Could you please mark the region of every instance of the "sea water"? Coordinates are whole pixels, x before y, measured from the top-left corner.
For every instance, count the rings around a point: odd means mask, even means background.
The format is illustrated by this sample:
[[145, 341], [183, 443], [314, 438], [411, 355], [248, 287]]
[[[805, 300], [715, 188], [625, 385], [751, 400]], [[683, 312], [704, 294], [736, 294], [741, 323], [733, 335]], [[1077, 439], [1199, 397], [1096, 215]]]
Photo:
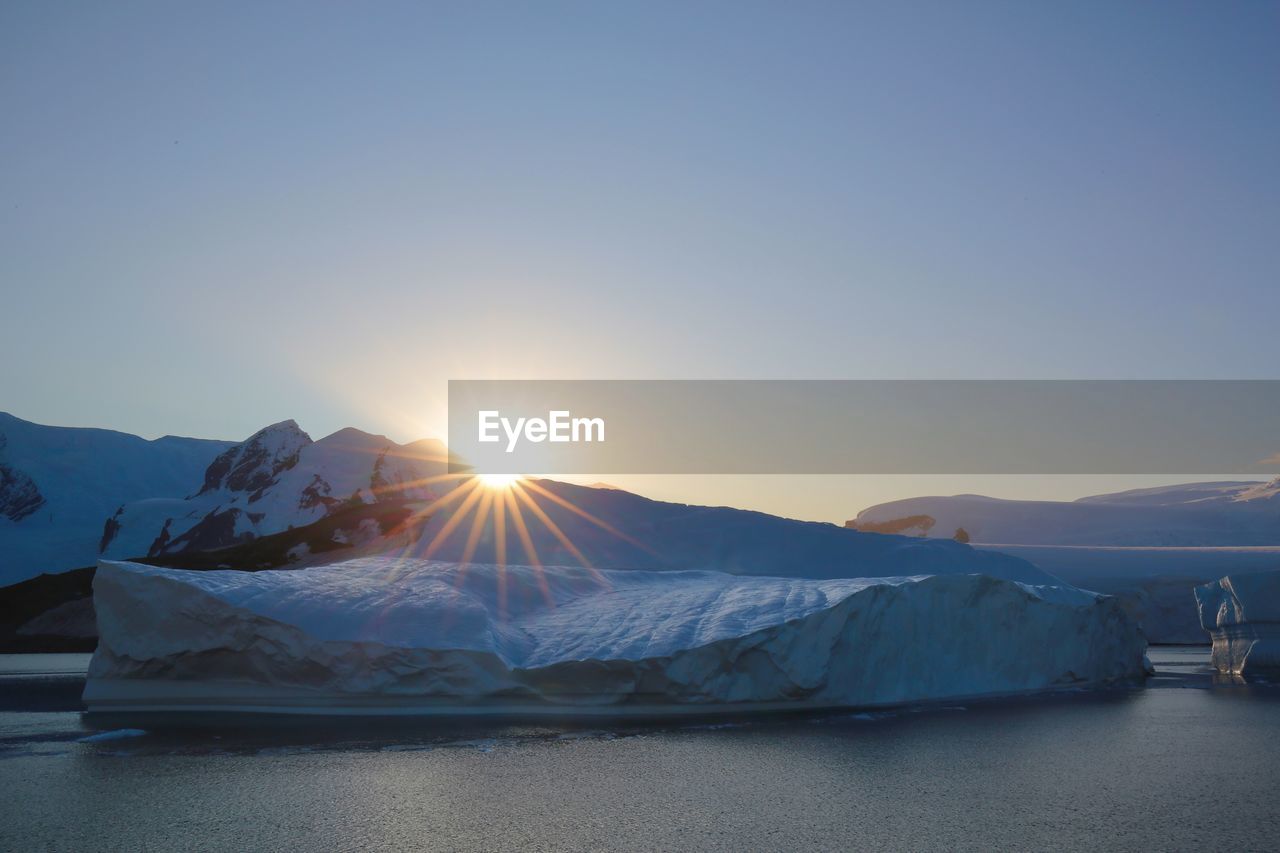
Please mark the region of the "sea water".
[[883, 711], [607, 726], [393, 720], [96, 719], [81, 716], [77, 701], [87, 655], [0, 656], [0, 849], [11, 850], [609, 850], [1058, 849], [1265, 850], [1280, 846], [1280, 686], [1233, 684], [1210, 674], [1207, 647], [1152, 649], [1157, 675], [1140, 688]]

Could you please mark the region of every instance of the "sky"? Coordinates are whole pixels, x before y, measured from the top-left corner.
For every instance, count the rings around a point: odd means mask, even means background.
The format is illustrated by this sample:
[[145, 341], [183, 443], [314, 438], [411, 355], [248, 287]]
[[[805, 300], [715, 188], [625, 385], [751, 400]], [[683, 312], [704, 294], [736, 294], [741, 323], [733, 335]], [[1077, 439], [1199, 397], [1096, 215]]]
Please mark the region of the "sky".
[[[1276, 378], [1280, 308], [1280, 5], [1272, 3], [388, 3], [7, 2], [0, 6], [0, 410], [43, 423], [234, 439], [289, 417], [318, 437], [350, 424], [403, 441], [443, 433], [448, 378]], [[752, 487], [669, 482], [655, 490], [713, 502], [716, 494], [785, 514], [836, 519], [874, 500], [929, 491], [930, 482], [792, 487], [761, 479]], [[1022, 480], [1005, 484], [1007, 496], [1062, 496], [1106, 489]]]

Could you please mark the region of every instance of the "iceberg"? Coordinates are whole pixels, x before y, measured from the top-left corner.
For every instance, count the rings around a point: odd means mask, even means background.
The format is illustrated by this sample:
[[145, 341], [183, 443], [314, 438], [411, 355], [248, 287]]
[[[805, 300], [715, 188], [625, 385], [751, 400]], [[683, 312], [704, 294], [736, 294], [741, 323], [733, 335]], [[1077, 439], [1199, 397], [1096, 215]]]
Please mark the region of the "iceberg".
[[1112, 683], [1143, 677], [1146, 643], [1136, 625], [1111, 598], [1064, 586], [1037, 586], [976, 574], [873, 578], [815, 579], [745, 576], [709, 571], [596, 570], [578, 567], [470, 565], [377, 556], [297, 570], [196, 572], [101, 561], [93, 586], [101, 640], [90, 667], [84, 698], [90, 711], [209, 711], [348, 714], [669, 714], [802, 708], [871, 707]]
[[1243, 677], [1280, 674], [1280, 572], [1262, 572], [1251, 574], [1232, 575], [1194, 588], [1202, 627], [1210, 634], [1212, 641], [1212, 662], [1220, 672]]

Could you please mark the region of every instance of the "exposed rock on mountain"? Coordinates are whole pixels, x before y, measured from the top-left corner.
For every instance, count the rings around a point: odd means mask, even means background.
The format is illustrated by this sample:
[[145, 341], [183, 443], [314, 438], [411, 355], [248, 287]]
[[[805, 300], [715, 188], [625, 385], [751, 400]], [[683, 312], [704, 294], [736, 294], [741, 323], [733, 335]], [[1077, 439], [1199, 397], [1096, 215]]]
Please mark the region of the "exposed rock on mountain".
[[927, 537], [929, 532], [936, 524], [936, 520], [930, 516], [921, 514], [892, 519], [885, 521], [876, 521], [856, 519], [845, 522], [846, 527], [866, 532]]
[[226, 548], [255, 538], [311, 524], [347, 504], [385, 501], [429, 501], [448, 491], [452, 481], [447, 475], [447, 452], [440, 442], [396, 443], [385, 437], [347, 428], [314, 442], [291, 420], [269, 426], [222, 453], [207, 467], [200, 490], [183, 500], [144, 500], [127, 505], [107, 524], [115, 529], [110, 538], [104, 534], [102, 554], [109, 557], [152, 556]]
[[17, 522], [30, 515], [47, 502], [30, 476], [14, 467], [0, 462], [0, 514], [12, 521]]
[[291, 419], [260, 430], [244, 442], [233, 446], [217, 457], [208, 467], [199, 495], [220, 491], [231, 492], [246, 492], [255, 497], [275, 482], [279, 475], [296, 464], [300, 450], [311, 442], [310, 437]]

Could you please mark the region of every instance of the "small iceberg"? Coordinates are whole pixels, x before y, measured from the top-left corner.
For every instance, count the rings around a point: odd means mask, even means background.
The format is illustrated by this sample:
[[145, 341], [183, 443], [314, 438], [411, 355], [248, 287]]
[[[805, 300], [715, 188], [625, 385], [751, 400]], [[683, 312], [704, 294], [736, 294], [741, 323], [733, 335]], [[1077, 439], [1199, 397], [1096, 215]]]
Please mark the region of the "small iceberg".
[[1194, 589], [1202, 627], [1210, 634], [1212, 641], [1212, 663], [1220, 673], [1243, 677], [1274, 677], [1280, 674], [1280, 572], [1263, 572], [1228, 576]]

